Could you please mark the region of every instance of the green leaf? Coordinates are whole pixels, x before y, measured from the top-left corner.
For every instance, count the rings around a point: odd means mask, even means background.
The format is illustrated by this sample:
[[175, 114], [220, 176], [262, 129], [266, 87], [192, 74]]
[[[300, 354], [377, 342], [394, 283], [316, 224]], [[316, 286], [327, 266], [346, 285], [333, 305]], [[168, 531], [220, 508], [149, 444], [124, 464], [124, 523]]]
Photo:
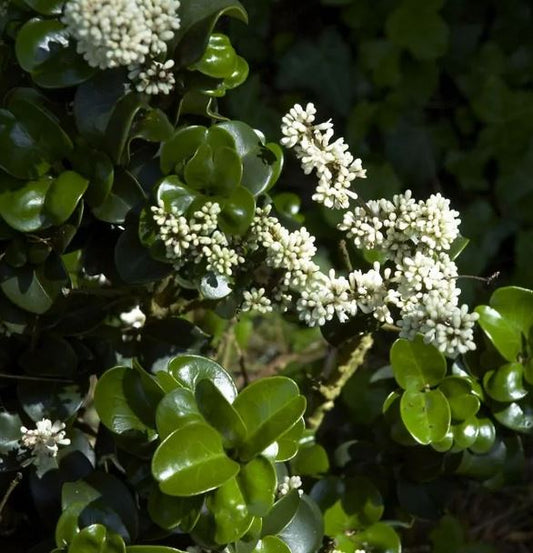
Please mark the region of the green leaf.
[[17, 34], [15, 48], [17, 59], [22, 69], [30, 73], [36, 84], [44, 88], [60, 88], [74, 86], [83, 82], [91, 77], [96, 70], [88, 65], [76, 51], [75, 43], [71, 42], [66, 28], [59, 20], [34, 18], [26, 22]]
[[96, 147], [100, 147], [115, 104], [124, 96], [124, 83], [127, 77], [124, 67], [103, 71], [99, 71], [90, 79], [77, 87], [74, 97], [73, 112], [79, 133]]
[[523, 366], [519, 363], [509, 363], [499, 367], [498, 369], [488, 371], [483, 378], [483, 386], [489, 396], [499, 402], [509, 402], [516, 401], [526, 396], [529, 392], [524, 388], [523, 381]]
[[452, 243], [448, 252], [450, 259], [454, 260], [458, 258], [458, 257], [467, 246], [471, 240], [460, 235]]
[[318, 549], [322, 542], [324, 531], [324, 526], [321, 512], [313, 501], [309, 497], [303, 496], [300, 500], [295, 515], [285, 527], [278, 533], [278, 537], [284, 541], [288, 546], [292, 553], [313, 553]]
[[426, 392], [422, 392], [412, 389], [403, 393], [400, 403], [400, 410], [402, 419], [406, 427], [412, 436], [420, 443], [425, 445], [442, 440], [446, 435], [450, 426], [451, 417], [449, 405], [443, 393], [439, 390], [433, 390]]
[[145, 200], [145, 195], [140, 185], [133, 175], [127, 171], [116, 168], [115, 176], [112, 189], [102, 204], [93, 207], [92, 212], [98, 219], [106, 222], [119, 224], [124, 222], [129, 212], [137, 205]]
[[141, 434], [151, 441], [155, 434], [155, 420], [156, 408], [163, 395], [160, 388], [154, 381], [152, 385], [147, 385], [146, 381], [133, 369], [119, 366], [108, 370], [100, 378], [95, 389], [94, 400], [95, 407], [102, 422], [109, 429], [117, 434]]
[[189, 497], [177, 497], [164, 494], [155, 486], [149, 495], [147, 507], [150, 518], [160, 527], [167, 530], [171, 530], [175, 528], [179, 525], [181, 530], [185, 532], [191, 531], [194, 527], [199, 517], [205, 498], [201, 495]]
[[190, 389], [184, 388], [177, 388], [166, 394], [163, 399], [159, 402], [156, 412], [156, 422], [157, 430], [161, 439], [164, 439], [176, 430], [191, 422], [204, 422], [203, 417], [199, 410], [193, 393]]
[[[78, 515], [78, 523], [80, 527], [95, 523], [101, 523], [127, 541], [134, 541], [138, 533], [138, 527], [139, 523], [137, 509], [133, 498], [127, 487], [116, 477], [107, 473], [95, 471], [82, 480], [64, 483], [61, 492], [61, 503], [63, 512], [75, 504]], [[58, 547], [62, 546], [55, 535]]]
[[311, 496], [318, 504], [324, 513], [325, 533], [330, 536], [336, 536], [342, 534], [351, 529], [359, 529], [378, 521], [384, 513], [383, 499], [379, 491], [369, 479], [362, 477], [354, 477], [343, 480], [331, 476], [319, 481], [312, 489]]
[[[174, 171], [177, 163], [180, 167], [184, 166], [185, 162], [191, 158], [205, 139], [207, 132], [206, 127], [200, 126], [188, 126], [177, 130], [171, 138], [163, 143], [161, 147], [160, 160], [160, 166], [163, 173], [168, 174]], [[181, 172], [178, 168], [176, 172]]]
[[520, 334], [512, 322], [505, 318], [497, 311], [491, 307], [482, 305], [477, 307], [475, 310], [479, 315], [478, 323], [499, 352], [505, 359], [511, 362], [515, 362], [522, 350], [522, 343]]
[[291, 461], [291, 466], [294, 473], [303, 476], [316, 476], [320, 474], [325, 473], [329, 470], [329, 462], [326, 450], [320, 444], [314, 444], [300, 448], [296, 456]]
[[195, 394], [199, 410], [208, 422], [212, 426], [222, 435], [225, 447], [228, 448], [237, 446], [242, 442], [246, 435], [246, 427], [240, 415], [224, 396], [217, 386], [210, 380], [204, 379], [198, 381], [196, 385]]
[[479, 454], [485, 454], [492, 448], [495, 442], [496, 434], [496, 430], [492, 421], [487, 418], [477, 420], [478, 432], [475, 442], [470, 446], [470, 450], [474, 453]]
[[45, 202], [44, 209], [54, 225], [58, 225], [64, 222], [71, 216], [86, 190], [89, 182], [74, 171], [65, 171], [58, 176], [52, 183], [47, 193]]
[[461, 449], [467, 448], [473, 445], [477, 438], [479, 430], [477, 418], [473, 417], [466, 420], [459, 424], [451, 426], [451, 428], [455, 445], [454, 450], [456, 445]]
[[229, 403], [233, 403], [237, 395], [237, 391], [234, 383], [230, 375], [216, 362], [204, 357], [196, 355], [180, 355], [171, 360], [168, 366], [168, 370], [173, 377], [183, 386], [195, 392], [198, 381], [205, 379], [212, 381]]
[[216, 542], [220, 544], [224, 544], [236, 541], [246, 533], [253, 521], [253, 517], [248, 511], [245, 499], [236, 478], [231, 478], [216, 490], [213, 495], [209, 496], [207, 500], [207, 506], [214, 516], [216, 528], [214, 537]]
[[98, 524], [93, 524], [85, 528], [75, 535], [68, 549], [68, 553], [125, 553], [126, 549], [123, 539], [119, 535], [109, 531], [105, 526]]
[[180, 496], [194, 496], [219, 487], [237, 474], [240, 468], [238, 464], [230, 459], [225, 455], [220, 435], [212, 428], [204, 423], [193, 422], [177, 430], [167, 437], [159, 446], [155, 452], [152, 461], [152, 472], [154, 477], [159, 483], [161, 491], [169, 495]]
[[528, 399], [508, 404], [503, 404], [497, 407], [493, 407], [493, 414], [495, 419], [501, 424], [517, 432], [532, 435], [533, 433], [533, 407]]
[[214, 78], [221, 79], [231, 76], [235, 69], [237, 59], [237, 55], [228, 37], [221, 33], [212, 33], [209, 38], [208, 44], [201, 59], [188, 69], [199, 71], [204, 74]]
[[427, 387], [439, 384], [446, 374], [446, 360], [443, 354], [437, 348], [430, 344], [425, 344], [421, 336], [417, 335], [413, 341], [409, 341], [405, 339], [399, 339], [394, 342], [390, 352], [390, 358], [394, 376], [399, 385], [405, 390], [421, 390]]
[[255, 381], [243, 390], [235, 400], [233, 405], [245, 422], [247, 429], [247, 436], [245, 441], [239, 449], [239, 455], [244, 460], [248, 460], [274, 442], [298, 421], [302, 416], [305, 410], [306, 402], [304, 397], [300, 395], [297, 385], [290, 379], [285, 377], [272, 377]]
[[218, 218], [218, 223], [221, 230], [225, 233], [231, 235], [243, 235], [249, 228], [254, 217], [256, 204], [253, 195], [245, 188], [240, 185], [224, 203], [223, 208]]
[[43, 265], [33, 268], [27, 265], [17, 269], [11, 267], [4, 263], [0, 263], [0, 288], [9, 300], [19, 307], [32, 313], [43, 314], [51, 308], [54, 302], [59, 295], [63, 286], [67, 285], [68, 277], [58, 256], [50, 255]]
[[258, 541], [252, 553], [291, 553], [291, 551], [287, 545], [281, 539], [276, 536], [265, 536]]
[[258, 456], [253, 459], [242, 467], [237, 477], [239, 485], [246, 503], [246, 506], [249, 513], [256, 516], [266, 516], [272, 507], [276, 488], [276, 475], [274, 467], [270, 461], [264, 457]]
[[48, 151], [43, 146], [38, 137], [33, 135], [28, 127], [8, 110], [0, 109], [0, 167], [15, 177], [23, 179], [30, 178], [37, 178], [45, 174], [50, 167], [50, 157]]
[[395, 10], [391, 12], [385, 24], [386, 34], [393, 43], [410, 51], [415, 58], [422, 60], [432, 60], [442, 56], [446, 51], [448, 44], [449, 30], [443, 19], [433, 7], [421, 3], [417, 0], [404, 0]]
[[277, 439], [278, 451], [275, 458], [278, 462], [283, 461], [287, 461], [293, 458], [297, 454], [300, 444], [300, 440], [305, 429], [305, 423], [302, 417], [288, 430]]
[[177, 45], [174, 58], [180, 67], [189, 66], [199, 60], [206, 48], [210, 36], [217, 21], [223, 14], [247, 22], [246, 9], [236, 0], [196, 0], [195, 2], [187, 3], [180, 7], [180, 16], [181, 24], [172, 42], [173, 46]]
[[463, 421], [475, 415], [478, 411], [480, 407], [480, 401], [478, 397], [472, 393], [472, 389], [471, 385], [467, 379], [459, 376], [451, 376], [444, 379], [440, 384], [438, 388], [445, 396], [450, 406], [452, 419], [459, 421]]
[[46, 15], [60, 15], [62, 12], [62, 10], [65, 0], [24, 0], [25, 3], [34, 10], [41, 14]]
[[156, 198], [158, 203], [162, 202], [166, 210], [170, 212], [173, 209], [177, 210], [177, 214], [184, 214], [197, 196], [196, 192], [184, 185], [176, 175], [169, 175], [161, 180], [157, 187]]
[[528, 337], [533, 325], [533, 291], [528, 289], [511, 286], [498, 288], [492, 295], [490, 301], [491, 307], [497, 311], [523, 334]]
[[8, 109], [25, 127], [30, 135], [34, 138], [40, 148], [45, 152], [48, 157], [49, 161], [57, 160], [66, 157], [73, 147], [71, 139], [61, 127], [57, 117], [50, 111], [46, 108], [46, 100], [38, 94], [34, 93], [32, 89], [20, 88], [10, 92], [8, 99]]
[[0, 194], [0, 216], [13, 228], [22, 232], [33, 232], [51, 225], [51, 223], [44, 212], [44, 208], [47, 194], [53, 181], [52, 177], [44, 177], [38, 180], [28, 182], [14, 190], [4, 189]]
[[382, 522], [377, 522], [356, 536], [356, 539], [359, 545], [363, 547], [369, 546], [377, 553], [401, 553], [401, 543], [399, 537], [393, 528]]
[[267, 516], [263, 519], [262, 536], [273, 535], [277, 535], [294, 517], [297, 511], [300, 502], [300, 498], [297, 490], [293, 490], [277, 501], [275, 503]]
[[86, 192], [84, 198], [91, 207], [98, 207], [105, 201], [111, 191], [114, 179], [114, 168], [112, 163], [108, 156], [102, 152], [82, 146], [78, 145], [74, 151], [68, 156], [75, 170], [89, 181], [88, 187]]
[[245, 123], [240, 121], [221, 122], [217, 127], [226, 131], [232, 136], [235, 142], [235, 148], [242, 161], [242, 177], [241, 186], [249, 190], [253, 196], [257, 196], [266, 190], [273, 182], [279, 173], [282, 158], [280, 159], [280, 151], [270, 145], [265, 146], [261, 139], [251, 127]]
[[83, 402], [87, 390], [76, 384], [68, 384], [60, 382], [45, 382], [25, 381], [19, 383], [17, 392], [20, 403], [27, 415], [34, 421], [38, 421], [44, 418], [48, 418], [52, 420], [66, 420], [79, 410]]

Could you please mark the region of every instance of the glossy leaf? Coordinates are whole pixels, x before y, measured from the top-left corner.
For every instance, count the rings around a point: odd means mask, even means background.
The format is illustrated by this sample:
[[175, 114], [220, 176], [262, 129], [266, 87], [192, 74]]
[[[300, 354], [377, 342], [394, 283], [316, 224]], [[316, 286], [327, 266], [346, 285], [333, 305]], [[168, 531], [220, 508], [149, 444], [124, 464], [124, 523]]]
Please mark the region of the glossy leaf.
[[[189, 160], [206, 137], [207, 131], [206, 127], [200, 126], [188, 126], [177, 130], [171, 138], [162, 144], [160, 158], [160, 166], [163, 173], [168, 174], [174, 171], [179, 172], [184, 166], [185, 161]], [[177, 163], [180, 169], [175, 169]]]
[[443, 379], [446, 373], [446, 361], [442, 353], [437, 350], [432, 344], [425, 344], [422, 337], [419, 335], [412, 341], [401, 339], [396, 340], [391, 348], [390, 357], [395, 379], [404, 390], [421, 390], [429, 386], [435, 386]]
[[259, 540], [253, 550], [253, 553], [291, 553], [291, 551], [284, 541], [277, 537], [268, 535]]
[[374, 524], [357, 536], [357, 540], [360, 545], [366, 547], [368, 543], [372, 549], [378, 553], [401, 553], [401, 543], [399, 537], [393, 528], [382, 522], [379, 522]]
[[205, 50], [208, 40], [217, 21], [223, 14], [247, 22], [247, 14], [241, 3], [236, 0], [198, 0], [190, 4], [183, 5], [180, 14], [181, 23], [180, 28], [176, 34], [173, 43], [177, 45], [176, 60], [179, 66], [184, 67], [188, 66], [199, 60]]
[[216, 526], [214, 538], [217, 543], [224, 544], [236, 541], [245, 534], [252, 523], [253, 517], [248, 511], [245, 499], [236, 478], [232, 478], [226, 482], [215, 491], [213, 495], [208, 498], [207, 505], [214, 517]]
[[53, 224], [58, 225], [66, 221], [72, 214], [87, 188], [89, 182], [75, 171], [65, 171], [53, 180], [46, 196], [44, 207], [45, 212], [50, 218]]
[[150, 518], [159, 526], [167, 530], [171, 530], [179, 525], [181, 530], [186, 532], [193, 529], [199, 517], [204, 500], [204, 496], [180, 497], [170, 496], [162, 493], [158, 488], [154, 487], [149, 495], [147, 508]]
[[0, 287], [9, 300], [19, 307], [32, 313], [43, 314], [51, 308], [54, 302], [61, 292], [61, 288], [68, 283], [68, 278], [63, 266], [58, 257], [50, 255], [44, 264], [34, 268], [27, 265], [17, 269], [10, 267], [6, 264], [0, 264]]
[[477, 454], [485, 454], [492, 448], [495, 442], [496, 434], [496, 430], [493, 422], [489, 419], [485, 418], [486, 419], [478, 419], [477, 423], [478, 429], [476, 440], [470, 447], [471, 451]]
[[159, 435], [162, 440], [168, 436], [173, 432], [191, 422], [203, 422], [204, 419], [197, 405], [194, 394], [190, 389], [184, 388], [178, 388], [166, 394], [157, 406], [156, 415], [156, 424]]
[[291, 466], [295, 474], [306, 476], [306, 475], [315, 476], [325, 473], [329, 470], [329, 462], [326, 450], [320, 444], [314, 444], [300, 448], [297, 455], [291, 461]]
[[462, 449], [470, 447], [474, 444], [477, 438], [479, 431], [478, 420], [474, 417], [472, 417], [459, 424], [455, 425], [451, 427], [455, 444]]
[[281, 436], [299, 420], [305, 410], [306, 402], [304, 397], [300, 395], [297, 385], [290, 379], [283, 377], [272, 377], [267, 379], [257, 380], [244, 389], [235, 400], [234, 406], [245, 422], [247, 429], [247, 436], [245, 441], [239, 449], [239, 454], [243, 460], [247, 460], [259, 453]]
[[479, 324], [501, 355], [511, 363], [516, 361], [522, 349], [521, 335], [514, 326], [511, 321], [505, 318], [497, 311], [491, 307], [487, 306], [477, 306], [476, 311], [479, 315]]
[[517, 432], [533, 435], [533, 407], [527, 399], [523, 399], [522, 401], [514, 402], [506, 405], [506, 404], [493, 408], [493, 413], [496, 420], [501, 424]]
[[287, 461], [295, 457], [298, 451], [300, 443], [300, 440], [305, 429], [305, 423], [302, 417], [294, 425], [277, 439], [276, 442], [278, 449], [277, 453], [275, 457], [276, 461]]
[[498, 288], [492, 295], [490, 301], [491, 307], [497, 311], [522, 333], [527, 337], [533, 325], [533, 290], [512, 286]]
[[180, 496], [194, 496], [219, 487], [238, 473], [240, 466], [227, 457], [224, 451], [220, 435], [212, 428], [204, 423], [193, 422], [175, 431], [162, 442], [154, 454], [152, 461], [152, 473], [159, 483], [161, 491], [169, 495]]
[[171, 360], [168, 366], [168, 370], [173, 377], [183, 386], [194, 392], [199, 381], [203, 379], [207, 379], [212, 381], [229, 403], [233, 402], [237, 395], [237, 391], [232, 378], [218, 363], [207, 358], [196, 355], [180, 355]]
[[321, 544], [324, 533], [324, 527], [321, 513], [317, 506], [309, 497], [303, 496], [300, 500], [295, 515], [287, 525], [278, 533], [278, 537], [284, 541], [288, 546], [292, 553], [313, 553]]
[[154, 381], [153, 386], [147, 386], [139, 374], [133, 369], [118, 366], [107, 371], [100, 377], [95, 390], [94, 401], [97, 412], [103, 424], [117, 434], [140, 433], [150, 439], [155, 435], [155, 419], [156, 407], [163, 395], [159, 388]]
[[523, 381], [523, 366], [519, 363], [509, 363], [499, 367], [498, 369], [489, 371], [483, 376], [483, 385], [485, 390], [490, 397], [500, 402], [510, 402], [519, 400], [527, 395], [528, 391], [524, 388]]
[[[23, 424], [18, 414], [14, 414], [4, 411], [0, 413], [0, 455], [7, 455], [14, 452], [19, 446], [19, 440], [21, 436], [20, 428]], [[2, 463], [0, 463], [0, 472], [2, 469]]]
[[241, 186], [235, 190], [229, 198], [224, 202], [224, 206], [219, 216], [218, 221], [219, 227], [224, 233], [232, 235], [242, 235], [247, 231], [251, 224], [255, 213], [256, 204], [253, 195], [245, 188]]
[[446, 435], [450, 426], [451, 417], [449, 405], [443, 393], [438, 390], [433, 390], [426, 392], [420, 392], [416, 390], [407, 390], [402, 396], [400, 403], [400, 410], [402, 419], [406, 427], [412, 436], [420, 443], [426, 445], [432, 442], [442, 440]]
[[265, 516], [270, 510], [274, 502], [274, 497], [276, 486], [276, 475], [274, 467], [271, 462], [264, 457], [258, 456], [253, 459], [242, 467], [237, 477], [240, 488], [246, 503], [247, 510], [250, 514], [258, 516]]
[[94, 524], [82, 529], [79, 533], [75, 535], [68, 549], [68, 553], [125, 553], [126, 549], [123, 539], [118, 535], [107, 530], [105, 526], [98, 524]]
[[18, 62], [23, 69], [31, 74], [34, 81], [40, 86], [46, 88], [59, 88], [73, 86], [81, 83], [90, 78], [96, 70], [89, 66], [81, 56], [76, 53], [75, 45], [71, 41], [65, 26], [57, 20], [35, 18], [27, 21], [17, 34], [15, 49]]
[[224, 396], [217, 386], [211, 380], [205, 379], [197, 382], [195, 391], [195, 395], [199, 410], [208, 422], [212, 426], [222, 435], [225, 447], [229, 448], [237, 446], [242, 442], [246, 435], [246, 427], [240, 415]]
[[456, 376], [452, 376], [444, 379], [440, 384], [438, 388], [446, 397], [450, 406], [452, 419], [462, 421], [468, 419], [476, 414], [480, 407], [480, 401], [478, 397], [472, 393], [472, 387], [468, 380], [464, 378]]

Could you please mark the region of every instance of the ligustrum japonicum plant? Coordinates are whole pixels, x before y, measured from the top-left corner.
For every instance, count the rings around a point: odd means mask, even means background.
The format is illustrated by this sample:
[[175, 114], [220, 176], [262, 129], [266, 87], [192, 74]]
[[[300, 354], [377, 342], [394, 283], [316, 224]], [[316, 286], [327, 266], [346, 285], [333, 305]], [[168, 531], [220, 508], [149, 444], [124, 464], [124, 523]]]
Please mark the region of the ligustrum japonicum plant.
[[[218, 19], [248, 20], [242, 4], [232, 0], [16, 0], [0, 3], [0, 486], [0, 537], [11, 535], [34, 552], [103, 553], [149, 553], [215, 551], [230, 553], [399, 553], [419, 519], [434, 519], [432, 539], [436, 553], [446, 546], [446, 528], [459, 524], [451, 515], [441, 518], [449, 504], [441, 489], [451, 492], [459, 481], [494, 488], [519, 481], [525, 440], [533, 431], [532, 362], [533, 291], [511, 286], [495, 290], [488, 305], [471, 310], [460, 302], [459, 271], [454, 261], [469, 243], [460, 233], [460, 215], [440, 192], [416, 200], [410, 191], [367, 202], [358, 186], [367, 172], [342, 138], [335, 138], [332, 121], [316, 122], [316, 106], [294, 104], [281, 120], [280, 141], [224, 114], [223, 99], [248, 78], [248, 63], [236, 52]], [[340, 259], [312, 234], [317, 222], [300, 210], [300, 198], [285, 189], [284, 155], [317, 182], [303, 203], [314, 201], [330, 218], [330, 233], [341, 249]], [[463, 533], [455, 550], [472, 546]], [[39, 530], [23, 536], [28, 520]]]

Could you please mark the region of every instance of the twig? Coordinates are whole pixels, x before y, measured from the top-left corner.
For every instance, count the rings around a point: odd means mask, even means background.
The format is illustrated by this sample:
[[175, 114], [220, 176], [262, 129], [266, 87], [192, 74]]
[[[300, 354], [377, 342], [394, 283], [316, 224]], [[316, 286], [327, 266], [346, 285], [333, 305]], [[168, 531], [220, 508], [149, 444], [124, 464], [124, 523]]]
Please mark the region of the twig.
[[316, 391], [316, 395], [318, 396], [317, 405], [311, 414], [307, 419], [308, 427], [314, 430], [318, 428], [322, 422], [327, 412], [333, 408], [335, 400], [340, 394], [344, 386], [351, 377], [363, 363], [367, 353], [373, 344], [372, 334], [364, 334], [360, 337], [356, 346], [351, 353], [348, 361], [344, 364], [338, 364], [324, 382], [319, 385]]
[[349, 272], [353, 271], [353, 265], [352, 265], [348, 250], [346, 241], [343, 238], [339, 243], [339, 249], [343, 260], [346, 267]]
[[0, 373], [0, 378], [18, 380], [22, 380], [44, 382], [56, 382], [61, 383], [72, 384], [76, 381], [73, 380], [60, 378], [50, 377], [37, 377], [22, 375], [12, 375]]
[[2, 519], [2, 513], [5, 506], [10, 496], [13, 492], [16, 487], [22, 479], [22, 472], [17, 472], [16, 476], [11, 482], [9, 486], [0, 503], [0, 522]]

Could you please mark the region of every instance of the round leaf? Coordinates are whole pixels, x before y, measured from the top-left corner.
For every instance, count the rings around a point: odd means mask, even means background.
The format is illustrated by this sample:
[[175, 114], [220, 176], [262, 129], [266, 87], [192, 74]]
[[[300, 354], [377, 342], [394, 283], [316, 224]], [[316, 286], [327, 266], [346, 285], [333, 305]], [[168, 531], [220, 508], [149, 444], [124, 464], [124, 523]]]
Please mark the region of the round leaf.
[[472, 393], [471, 385], [467, 379], [457, 376], [452, 376], [444, 379], [440, 384], [438, 389], [445, 395], [450, 407], [452, 419], [459, 421], [463, 421], [475, 415], [478, 411], [480, 406], [480, 399]]
[[233, 403], [237, 395], [237, 391], [233, 380], [229, 374], [216, 362], [201, 356], [195, 355], [181, 355], [169, 361], [168, 370], [173, 377], [185, 387], [194, 392], [197, 384], [200, 380], [207, 379], [212, 381], [229, 403]]
[[420, 392], [416, 390], [407, 390], [402, 396], [400, 403], [400, 410], [402, 419], [407, 429], [414, 438], [420, 443], [425, 445], [442, 440], [446, 435], [450, 426], [451, 417], [449, 405], [443, 393], [438, 390], [433, 390], [426, 392]]
[[237, 478], [249, 513], [258, 516], [266, 516], [273, 504], [276, 485], [276, 475], [275, 470], [271, 462], [264, 457], [258, 456], [242, 467], [240, 472]]
[[153, 475], [159, 483], [161, 491], [169, 495], [180, 496], [191, 496], [200, 494], [219, 487], [238, 473], [240, 466], [225, 455], [223, 448], [221, 436], [212, 428], [206, 424], [198, 422], [192, 422], [169, 435], [160, 445], [155, 452], [152, 461], [152, 471]]
[[164, 439], [176, 430], [191, 422], [202, 422], [203, 418], [198, 408], [193, 392], [186, 388], [178, 388], [165, 395], [163, 399], [158, 404], [156, 412], [156, 426], [161, 439]]
[[437, 348], [430, 344], [425, 344], [421, 336], [417, 335], [413, 341], [409, 341], [404, 339], [399, 339], [395, 341], [391, 349], [390, 358], [394, 376], [399, 385], [405, 390], [421, 390], [427, 387], [437, 385], [444, 377], [446, 373], [446, 360], [443, 354], [437, 350]]
[[478, 321], [480, 326], [499, 352], [507, 361], [512, 362], [516, 361], [522, 349], [522, 343], [520, 333], [512, 323], [511, 321], [504, 317], [496, 310], [488, 306], [478, 306], [475, 311], [480, 315]]
[[239, 449], [239, 454], [243, 460], [250, 459], [275, 441], [281, 436], [299, 420], [305, 411], [306, 402], [304, 397], [300, 395], [297, 385], [290, 379], [285, 377], [272, 377], [255, 381], [241, 392], [233, 404], [245, 422], [247, 429], [247, 436], [245, 441]]
[[509, 402], [516, 401], [526, 396], [528, 392], [523, 385], [523, 366], [519, 363], [508, 363], [495, 370], [488, 371], [483, 378], [483, 384], [486, 391], [489, 396], [499, 402]]
[[225, 447], [234, 447], [241, 443], [246, 435], [246, 427], [240, 415], [235, 409], [227, 400], [215, 384], [211, 380], [206, 379], [197, 381], [195, 395], [198, 404], [198, 408], [209, 424], [219, 431], [223, 437], [224, 441]]

